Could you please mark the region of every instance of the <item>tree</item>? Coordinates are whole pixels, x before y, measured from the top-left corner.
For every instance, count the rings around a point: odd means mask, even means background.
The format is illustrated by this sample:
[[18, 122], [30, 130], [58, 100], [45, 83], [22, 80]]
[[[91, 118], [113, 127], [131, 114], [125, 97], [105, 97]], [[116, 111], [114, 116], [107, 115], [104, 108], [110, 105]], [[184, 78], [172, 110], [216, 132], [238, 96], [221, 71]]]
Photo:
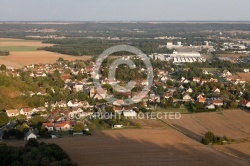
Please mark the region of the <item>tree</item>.
[[3, 135], [3, 139], [9, 139], [9, 135], [8, 130], [4, 130]]
[[59, 57], [57, 61], [60, 62], [66, 61], [61, 57]]
[[202, 103], [197, 101], [196, 103], [195, 101], [195, 107], [198, 109], [200, 109], [204, 108], [204, 104]]
[[7, 68], [3, 63], [0, 67], [1, 72], [2, 71], [6, 71], [7, 69]]
[[0, 111], [0, 127], [4, 126], [5, 125], [9, 122], [9, 118], [5, 110], [1, 110], [3, 111]]
[[210, 132], [205, 133], [205, 137], [202, 139], [202, 143], [203, 143], [207, 145], [210, 143], [214, 143], [214, 142], [216, 138], [214, 134], [215, 133], [208, 131]]
[[33, 139], [29, 139], [25, 146], [26, 147], [38, 147], [39, 145], [38, 141], [37, 140], [32, 138]]
[[114, 110], [112, 106], [108, 106], [106, 107], [105, 108], [106, 112], [110, 113], [114, 113]]
[[84, 129], [84, 124], [82, 123], [76, 123], [73, 130], [75, 132], [82, 132]]

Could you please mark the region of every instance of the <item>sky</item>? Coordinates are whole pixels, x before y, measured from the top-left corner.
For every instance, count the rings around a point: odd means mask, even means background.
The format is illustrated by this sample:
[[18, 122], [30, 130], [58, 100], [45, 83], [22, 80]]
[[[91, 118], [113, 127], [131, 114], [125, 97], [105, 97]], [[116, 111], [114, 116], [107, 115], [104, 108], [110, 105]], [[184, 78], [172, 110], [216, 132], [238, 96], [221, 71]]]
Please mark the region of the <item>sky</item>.
[[0, 0], [0, 21], [250, 21], [250, 12], [249, 8], [250, 4], [250, 0]]

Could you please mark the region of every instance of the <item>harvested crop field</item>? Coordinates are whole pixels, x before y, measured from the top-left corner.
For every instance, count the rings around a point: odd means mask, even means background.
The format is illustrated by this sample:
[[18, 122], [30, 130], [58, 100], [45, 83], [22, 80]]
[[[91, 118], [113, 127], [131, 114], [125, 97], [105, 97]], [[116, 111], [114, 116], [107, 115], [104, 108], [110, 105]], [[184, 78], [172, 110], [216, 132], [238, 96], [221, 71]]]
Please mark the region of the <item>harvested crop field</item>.
[[59, 54], [60, 53], [55, 53], [43, 51], [37, 51], [37, 48], [48, 46], [52, 46], [54, 44], [43, 44], [41, 41], [31, 40], [15, 39], [5, 38], [0, 38], [0, 50], [5, 50], [10, 51], [10, 55], [8, 56], [0, 56], [0, 64], [4, 64], [9, 67], [18, 68], [22, 67], [26, 65], [35, 64], [54, 63], [60, 57], [64, 58], [66, 60], [73, 61], [77, 59], [84, 60], [86, 60], [90, 58], [90, 56], [85, 56], [79, 57], [67, 55]]
[[207, 131], [211, 131], [216, 135], [220, 136], [224, 136], [224, 135], [230, 138], [235, 139], [250, 138], [250, 111], [236, 110], [229, 110], [225, 111], [208, 113], [202, 113], [196, 114], [182, 115], [181, 119], [177, 120], [168, 120], [170, 119], [164, 120], [168, 123], [180, 130], [184, 133], [195, 139], [200, 140], [204, 135]]
[[35, 47], [39, 48], [40, 47], [53, 46], [53, 44], [45, 44], [40, 41], [32, 40], [15, 39], [6, 38], [0, 38], [0, 47], [5, 47], [22, 46], [31, 47]]
[[[158, 165], [167, 166], [165, 165], [184, 166], [198, 166], [202, 165], [206, 166], [215, 165], [225, 165], [232, 166], [249, 165], [248, 162], [232, 157], [211, 149], [190, 139], [174, 130], [170, 129], [162, 130], [157, 129], [153, 130], [112, 130], [99, 132], [95, 133], [91, 136], [82, 136], [62, 138], [63, 139], [44, 140], [48, 143], [55, 143], [61, 146], [70, 156], [73, 162], [77, 162], [80, 166], [85, 165], [101, 166], [106, 165], [122, 166], [129, 165], [133, 166]], [[17, 146], [17, 142], [10, 142], [6, 144]]]
[[131, 119], [129, 120], [138, 126], [143, 129], [161, 129], [170, 128], [169, 126], [165, 124], [158, 120], [154, 119]]
[[250, 82], [250, 73], [238, 73], [238, 74], [242, 79], [243, 77], [246, 81]]
[[222, 146], [216, 146], [216, 148], [221, 150], [232, 154], [240, 157], [248, 161], [249, 163], [250, 161], [250, 143], [249, 141], [247, 142], [235, 144], [226, 145]]
[[[18, 66], [23, 66], [33, 64], [37, 64], [52, 63], [56, 62], [57, 59], [61, 57], [66, 60], [73, 61], [78, 59], [81, 60], [86, 60], [92, 57], [88, 56], [80, 56], [82, 57], [76, 56], [64, 55], [62, 54], [44, 51], [31, 51], [29, 52], [10, 52], [12, 53], [8, 56], [0, 57], [0, 64], [5, 64], [5, 65], [13, 67]], [[13, 66], [12, 65], [12, 64], [17, 64]]]
[[223, 57], [236, 58], [248, 56], [250, 56], [250, 54], [219, 54], [218, 57]]

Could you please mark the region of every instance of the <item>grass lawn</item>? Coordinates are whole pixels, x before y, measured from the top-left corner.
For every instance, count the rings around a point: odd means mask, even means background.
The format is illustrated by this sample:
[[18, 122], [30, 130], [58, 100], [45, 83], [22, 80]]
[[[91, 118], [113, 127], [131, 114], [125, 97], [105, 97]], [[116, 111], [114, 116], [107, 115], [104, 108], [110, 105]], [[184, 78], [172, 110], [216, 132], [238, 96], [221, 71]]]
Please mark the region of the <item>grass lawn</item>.
[[187, 108], [183, 105], [181, 105], [180, 108], [165, 108], [167, 109], [163, 108], [157, 108], [157, 110], [155, 111], [160, 112], [178, 112], [184, 114], [190, 114], [191, 112], [187, 110]]
[[5, 51], [15, 52], [19, 52], [32, 51], [36, 51], [38, 47], [26, 46], [0, 46], [0, 50], [4, 51], [7, 50]]

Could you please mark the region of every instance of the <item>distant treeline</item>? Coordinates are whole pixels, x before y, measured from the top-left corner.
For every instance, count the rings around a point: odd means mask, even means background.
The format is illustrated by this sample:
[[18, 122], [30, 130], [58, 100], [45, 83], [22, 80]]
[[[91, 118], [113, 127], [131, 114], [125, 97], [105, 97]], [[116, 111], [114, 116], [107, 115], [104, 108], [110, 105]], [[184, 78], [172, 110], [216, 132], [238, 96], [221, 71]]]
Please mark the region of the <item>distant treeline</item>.
[[[142, 22], [140, 23], [98, 23], [84, 22], [86, 23], [67, 24], [63, 25], [57, 24], [33, 24], [29, 23], [25, 24], [0, 24], [0, 30], [1, 32], [0, 37], [23, 38], [30, 35], [37, 36], [44, 36], [45, 34], [42, 32], [27, 32], [27, 30], [36, 29], [40, 30], [43, 29], [56, 29], [57, 32], [50, 33], [46, 33], [46, 35], [54, 35], [69, 37], [86, 37], [90, 36], [97, 37], [118, 37], [141, 38], [152, 38], [162, 36], [171, 36], [187, 38], [187, 37], [205, 35], [209, 36], [212, 35], [218, 35], [221, 30], [221, 32], [234, 30], [243, 31], [249, 31], [250, 27], [250, 24], [246, 23], [205, 23], [207, 22], [201, 23], [164, 23], [158, 24]], [[250, 34], [233, 34], [228, 37], [241, 37], [245, 39], [250, 37]]]
[[[159, 44], [160, 45], [166, 44], [166, 41], [158, 40], [141, 40], [119, 41], [113, 41], [97, 39], [86, 39], [80, 38], [82, 39], [68, 39], [58, 40], [54, 39], [43, 41], [43, 43], [46, 43], [57, 44], [53, 46], [41, 48], [41, 49], [52, 52], [56, 52], [75, 56], [90, 55], [99, 55], [104, 51], [110, 47], [117, 45], [123, 45], [121, 44], [131, 45], [136, 47], [140, 49], [145, 53], [147, 54], [151, 54], [156, 52], [163, 53], [172, 53], [173, 51], [166, 48], [159, 48]], [[112, 55], [129, 55], [132, 53], [118, 52], [114, 54]]]
[[7, 56], [11, 53], [8, 51], [1, 51], [0, 49], [0, 56]]

